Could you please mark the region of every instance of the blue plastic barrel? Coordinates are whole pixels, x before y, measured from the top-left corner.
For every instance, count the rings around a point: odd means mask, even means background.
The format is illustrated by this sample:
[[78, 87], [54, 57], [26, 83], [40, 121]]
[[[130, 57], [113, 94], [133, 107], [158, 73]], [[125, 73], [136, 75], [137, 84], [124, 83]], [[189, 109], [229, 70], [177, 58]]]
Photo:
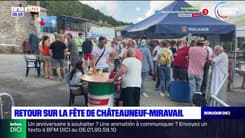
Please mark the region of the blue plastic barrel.
[[189, 99], [190, 95], [190, 87], [188, 82], [184, 81], [176, 80], [178, 81], [172, 81], [170, 84], [170, 98], [175, 101], [182, 102], [189, 102], [190, 100], [189, 101], [190, 97]]

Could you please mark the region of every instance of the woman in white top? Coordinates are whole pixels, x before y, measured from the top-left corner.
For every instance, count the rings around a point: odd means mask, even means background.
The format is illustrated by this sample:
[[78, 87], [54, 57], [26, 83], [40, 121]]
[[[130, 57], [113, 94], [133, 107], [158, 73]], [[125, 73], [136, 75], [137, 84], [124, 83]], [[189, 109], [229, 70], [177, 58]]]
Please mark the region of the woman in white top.
[[115, 75], [114, 80], [118, 80], [118, 78], [122, 76], [122, 89], [121, 98], [123, 101], [123, 105], [126, 106], [139, 106], [140, 104], [140, 92], [142, 77], [141, 79], [141, 74], [142, 64], [139, 60], [135, 58], [135, 51], [133, 48], [129, 48], [127, 51], [127, 58], [124, 59], [122, 63], [121, 67], [117, 74]]

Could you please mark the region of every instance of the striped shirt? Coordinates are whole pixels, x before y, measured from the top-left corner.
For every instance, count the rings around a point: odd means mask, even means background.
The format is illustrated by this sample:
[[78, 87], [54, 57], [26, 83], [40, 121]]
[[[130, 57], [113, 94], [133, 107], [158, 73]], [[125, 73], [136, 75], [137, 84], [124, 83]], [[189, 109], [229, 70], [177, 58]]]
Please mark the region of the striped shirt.
[[202, 77], [203, 75], [204, 70], [203, 70], [205, 62], [207, 57], [207, 53], [206, 49], [205, 49], [202, 47], [194, 46], [196, 47], [191, 47], [189, 50], [189, 60], [188, 73], [194, 75]]

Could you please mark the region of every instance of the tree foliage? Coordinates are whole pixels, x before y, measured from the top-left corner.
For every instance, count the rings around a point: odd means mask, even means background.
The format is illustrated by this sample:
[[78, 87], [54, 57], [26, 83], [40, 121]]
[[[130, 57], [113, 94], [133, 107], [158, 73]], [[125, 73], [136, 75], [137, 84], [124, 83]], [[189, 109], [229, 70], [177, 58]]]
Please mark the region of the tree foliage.
[[[95, 9], [89, 6], [90, 5], [83, 4], [77, 0], [61, 1], [45, 1], [41, 0], [40, 3], [41, 7], [47, 8], [48, 10], [48, 15], [51, 16], [61, 16], [63, 15], [76, 17], [81, 18], [85, 18], [91, 20], [97, 21], [102, 21], [105, 23], [112, 24], [110, 25], [116, 26], [127, 25], [130, 23], [121, 22], [123, 21], [118, 21], [112, 17], [110, 16], [105, 15], [98, 10]], [[35, 5], [36, 3], [35, 1], [29, 0], [27, 0], [28, 4]]]

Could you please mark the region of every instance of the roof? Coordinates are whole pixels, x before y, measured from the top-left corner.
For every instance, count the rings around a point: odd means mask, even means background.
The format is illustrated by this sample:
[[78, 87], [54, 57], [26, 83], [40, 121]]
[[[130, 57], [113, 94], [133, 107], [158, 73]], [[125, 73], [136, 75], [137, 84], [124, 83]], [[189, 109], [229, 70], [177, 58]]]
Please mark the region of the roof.
[[[132, 36], [132, 37], [145, 35], [144, 36], [160, 38], [171, 35], [172, 36], [178, 36], [190, 34], [225, 34], [231, 32], [235, 30], [235, 25], [218, 20], [209, 16], [206, 16], [200, 13], [200, 11], [185, 11], [181, 10], [183, 6], [184, 7], [192, 7], [190, 4], [184, 1], [174, 1], [159, 12], [158, 12], [144, 20], [140, 22], [130, 26], [125, 29], [124, 28], [123, 34], [127, 36]], [[196, 17], [192, 17], [193, 13], [196, 13], [200, 16]], [[186, 17], [180, 16], [184, 14], [187, 15], [191, 17]]]
[[61, 19], [75, 20], [79, 22], [90, 22], [94, 24], [101, 25], [101, 26], [114, 27], [112, 25], [108, 24], [106, 24], [95, 21], [84, 18], [81, 18], [69, 16], [62, 15], [64, 16], [56, 16]]

